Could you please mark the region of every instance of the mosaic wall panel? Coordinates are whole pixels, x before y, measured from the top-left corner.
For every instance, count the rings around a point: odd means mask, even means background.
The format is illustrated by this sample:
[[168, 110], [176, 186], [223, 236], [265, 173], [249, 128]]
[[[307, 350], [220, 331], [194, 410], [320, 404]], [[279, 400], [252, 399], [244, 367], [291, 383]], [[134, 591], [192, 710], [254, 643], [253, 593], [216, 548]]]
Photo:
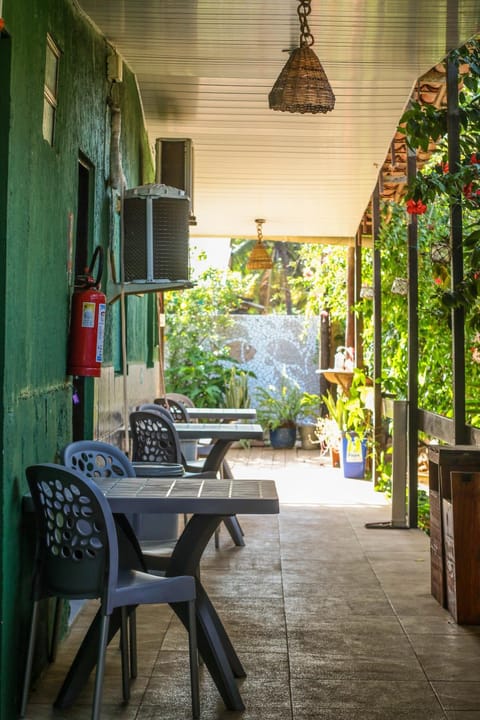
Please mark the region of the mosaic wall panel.
[[316, 372], [318, 365], [318, 319], [299, 316], [266, 315], [262, 316], [240, 315], [234, 317], [234, 324], [225, 330], [226, 342], [230, 347], [232, 356], [240, 362], [242, 368], [254, 372], [256, 377], [249, 382], [252, 396], [257, 385], [265, 387], [272, 385], [280, 387], [283, 374], [297, 382], [301, 389], [313, 393], [319, 393], [319, 376]]

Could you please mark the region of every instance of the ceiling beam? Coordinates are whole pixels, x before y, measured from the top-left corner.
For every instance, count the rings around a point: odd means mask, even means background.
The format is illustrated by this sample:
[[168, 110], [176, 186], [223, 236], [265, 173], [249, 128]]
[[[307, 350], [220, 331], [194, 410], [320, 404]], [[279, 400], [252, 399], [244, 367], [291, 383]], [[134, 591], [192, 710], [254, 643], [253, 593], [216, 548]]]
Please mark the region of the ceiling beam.
[[[355, 237], [331, 236], [293, 236], [289, 235], [267, 236], [263, 235], [263, 240], [266, 242], [282, 242], [303, 243], [352, 246], [355, 245]], [[256, 240], [258, 235], [254, 235], [245, 235], [241, 237], [235, 237], [231, 238], [223, 235], [209, 235], [209, 237], [222, 239], [245, 240]], [[200, 237], [205, 237], [193, 233], [189, 233], [191, 238]]]

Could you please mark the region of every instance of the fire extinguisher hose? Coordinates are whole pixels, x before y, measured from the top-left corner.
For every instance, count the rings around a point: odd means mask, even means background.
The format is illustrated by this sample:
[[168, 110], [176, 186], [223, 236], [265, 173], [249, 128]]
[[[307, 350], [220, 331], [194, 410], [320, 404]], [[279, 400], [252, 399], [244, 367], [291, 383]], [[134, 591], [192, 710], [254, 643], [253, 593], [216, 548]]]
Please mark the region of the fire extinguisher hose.
[[95, 249], [89, 266], [87, 270], [87, 276], [91, 276], [96, 263], [98, 258], [97, 276], [92, 286], [98, 289], [100, 285], [103, 273], [104, 259], [104, 252], [102, 247], [99, 244]]

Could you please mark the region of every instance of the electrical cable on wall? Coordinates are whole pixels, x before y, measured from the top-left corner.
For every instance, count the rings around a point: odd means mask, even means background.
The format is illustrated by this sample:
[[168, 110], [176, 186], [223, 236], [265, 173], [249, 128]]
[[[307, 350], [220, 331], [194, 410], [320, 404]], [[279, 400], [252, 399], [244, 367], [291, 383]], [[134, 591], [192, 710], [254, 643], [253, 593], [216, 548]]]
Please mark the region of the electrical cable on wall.
[[[127, 375], [128, 371], [127, 344], [126, 317], [126, 307], [124, 281], [125, 274], [123, 253], [124, 241], [124, 231], [122, 218], [120, 214], [120, 277], [121, 281], [120, 292], [121, 342], [121, 347], [123, 382], [123, 424], [125, 429], [124, 442], [124, 449], [129, 455], [130, 449], [130, 441], [128, 425], [129, 412]], [[112, 191], [112, 215], [114, 211], [113, 202], [114, 191], [119, 191], [120, 207], [123, 207], [124, 194], [126, 179], [124, 175], [120, 145], [121, 127], [121, 112], [119, 106], [115, 104], [110, 96], [107, 102], [110, 108], [111, 122], [110, 165], [110, 184]], [[112, 219], [112, 227], [115, 225]]]

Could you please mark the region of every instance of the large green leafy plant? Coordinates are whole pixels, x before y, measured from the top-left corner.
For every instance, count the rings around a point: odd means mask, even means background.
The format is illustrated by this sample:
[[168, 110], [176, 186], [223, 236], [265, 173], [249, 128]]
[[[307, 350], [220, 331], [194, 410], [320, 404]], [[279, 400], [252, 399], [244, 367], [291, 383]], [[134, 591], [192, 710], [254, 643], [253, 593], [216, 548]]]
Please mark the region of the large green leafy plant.
[[167, 392], [177, 392], [187, 395], [198, 406], [221, 406], [231, 379], [231, 369], [235, 364], [235, 360], [231, 357], [229, 348], [224, 343], [220, 332], [231, 324], [230, 315], [240, 304], [243, 293], [243, 281], [237, 273], [225, 272], [215, 269], [209, 269], [200, 276], [194, 288], [186, 290], [168, 293], [166, 299], [166, 360], [165, 378]]

